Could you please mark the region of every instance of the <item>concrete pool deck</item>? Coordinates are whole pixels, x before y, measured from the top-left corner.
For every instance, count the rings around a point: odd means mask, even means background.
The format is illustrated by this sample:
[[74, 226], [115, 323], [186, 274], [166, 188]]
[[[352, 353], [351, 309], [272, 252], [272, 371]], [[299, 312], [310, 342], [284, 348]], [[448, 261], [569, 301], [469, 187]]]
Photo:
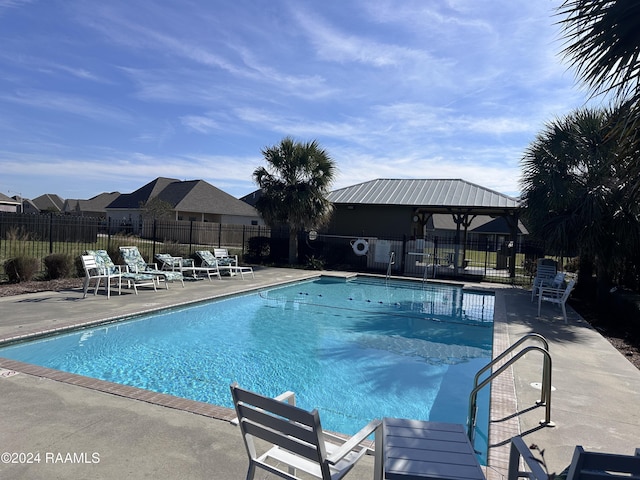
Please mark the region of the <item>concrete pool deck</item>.
[[[233, 414], [227, 409], [14, 362], [0, 358], [0, 398], [3, 407], [0, 422], [0, 453], [25, 453], [13, 463], [0, 463], [0, 479], [100, 478], [233, 479], [246, 477], [247, 461], [238, 429], [227, 421]], [[584, 321], [569, 308], [569, 325], [565, 325], [556, 306], [544, 305], [541, 319], [536, 318], [537, 306], [530, 302], [530, 293], [517, 288], [472, 284], [472, 288], [496, 288], [494, 355], [530, 332], [538, 332], [548, 339], [553, 363], [551, 419], [556, 427], [541, 427], [538, 423], [544, 416], [544, 407], [534, 407], [541, 392], [531, 385], [541, 381], [542, 357], [538, 352], [528, 353], [492, 384], [491, 443], [488, 478], [505, 478], [509, 437], [522, 432], [528, 444], [534, 443], [544, 450], [549, 472], [559, 472], [570, 463], [574, 445], [581, 444], [588, 450], [631, 454], [640, 444], [640, 372]], [[319, 272], [271, 268], [256, 269], [256, 279], [225, 278], [220, 280], [171, 284], [169, 290], [149, 291], [142, 288], [138, 297], [127, 291], [108, 300], [102, 293], [82, 299], [82, 291], [47, 292], [0, 298], [0, 341], [138, 313], [316, 276]], [[358, 479], [373, 478], [373, 458], [366, 456], [346, 478]], [[23, 463], [39, 451], [39, 463]]]

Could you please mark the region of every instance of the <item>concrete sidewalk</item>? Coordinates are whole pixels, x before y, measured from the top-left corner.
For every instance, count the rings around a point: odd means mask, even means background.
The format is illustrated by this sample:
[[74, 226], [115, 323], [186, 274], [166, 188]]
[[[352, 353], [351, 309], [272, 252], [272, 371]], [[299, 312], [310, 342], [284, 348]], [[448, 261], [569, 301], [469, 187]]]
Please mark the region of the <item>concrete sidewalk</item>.
[[586, 450], [633, 455], [636, 447], [640, 447], [640, 371], [574, 311], [568, 307], [568, 324], [564, 323], [560, 309], [554, 305], [542, 305], [541, 317], [537, 319], [537, 304], [530, 301], [530, 292], [510, 289], [500, 291], [505, 304], [506, 328], [510, 345], [529, 332], [537, 332], [548, 340], [553, 364], [552, 373], [552, 385], [551, 420], [557, 425], [552, 428], [539, 426], [539, 421], [544, 418], [544, 407], [531, 408], [540, 397], [539, 383], [542, 377], [542, 355], [536, 352], [528, 353], [514, 364], [513, 371], [519, 426], [527, 444], [535, 444], [545, 451], [545, 459], [550, 472], [559, 473], [570, 464], [575, 445], [582, 445]]
[[[3, 414], [0, 420], [0, 452], [27, 454], [15, 463], [0, 463], [0, 477], [13, 479], [92, 478], [234, 479], [245, 477], [247, 464], [246, 454], [238, 430], [227, 421], [183, 409], [180, 400], [138, 400], [93, 388], [88, 378], [73, 385], [73, 376], [61, 375], [58, 382], [54, 376], [23, 373], [34, 370], [13, 368], [19, 374], [0, 377], [0, 396]], [[490, 443], [495, 451], [507, 452], [510, 435], [525, 432], [526, 441], [544, 448], [549, 471], [560, 471], [569, 463], [575, 444], [582, 444], [587, 449], [630, 454], [638, 446], [637, 433], [640, 429], [640, 372], [572, 311], [566, 327], [552, 306], [544, 306], [542, 318], [536, 319], [536, 306], [529, 301], [530, 295], [518, 289], [496, 288], [496, 349], [514, 342], [524, 334], [535, 331], [549, 339], [553, 363], [552, 420], [557, 424], [553, 429], [537, 425], [544, 413], [542, 407], [532, 408], [541, 393], [530, 385], [540, 381], [542, 360], [535, 352], [528, 354], [512, 368], [514, 381], [507, 382], [505, 393], [492, 392], [492, 424]], [[226, 278], [222, 280], [190, 282], [184, 288], [173, 283], [168, 291], [141, 291], [138, 296], [128, 293], [107, 300], [103, 295], [83, 297], [80, 291], [45, 292], [0, 299], [0, 340], [20, 337], [36, 331], [53, 330], [147, 311], [315, 276], [319, 272], [267, 268], [256, 271], [256, 279]], [[373, 459], [367, 456], [347, 477], [355, 480], [373, 478]], [[489, 478], [502, 478], [505, 466], [498, 460], [486, 471]], [[30, 453], [40, 453], [39, 463], [25, 463]], [[16, 364], [0, 360], [0, 368]]]

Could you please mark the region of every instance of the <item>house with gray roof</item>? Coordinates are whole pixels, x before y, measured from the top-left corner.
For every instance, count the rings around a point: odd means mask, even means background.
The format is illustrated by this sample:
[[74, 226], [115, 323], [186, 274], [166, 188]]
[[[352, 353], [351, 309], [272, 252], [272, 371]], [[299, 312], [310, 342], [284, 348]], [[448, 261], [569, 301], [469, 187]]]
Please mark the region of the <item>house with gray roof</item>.
[[0, 212], [7, 212], [16, 213], [20, 211], [21, 202], [17, 200], [0, 193]]
[[176, 179], [159, 177], [129, 194], [122, 194], [106, 207], [107, 217], [111, 224], [124, 224], [131, 225], [134, 233], [139, 233], [143, 218], [145, 204], [154, 198], [167, 203], [172, 207], [174, 220], [181, 220], [242, 225], [262, 225], [263, 221], [255, 208], [206, 182], [202, 180], [181, 181]]
[[[51, 212], [58, 213], [62, 212], [64, 205], [64, 200], [59, 195], [55, 194], [43, 194], [31, 200], [32, 204], [37, 208], [39, 212]], [[29, 211], [24, 213], [30, 213]]]
[[115, 201], [120, 196], [119, 192], [104, 192], [87, 200], [79, 199], [69, 199], [65, 200], [62, 212], [66, 214], [71, 215], [87, 217], [106, 218], [106, 207]]

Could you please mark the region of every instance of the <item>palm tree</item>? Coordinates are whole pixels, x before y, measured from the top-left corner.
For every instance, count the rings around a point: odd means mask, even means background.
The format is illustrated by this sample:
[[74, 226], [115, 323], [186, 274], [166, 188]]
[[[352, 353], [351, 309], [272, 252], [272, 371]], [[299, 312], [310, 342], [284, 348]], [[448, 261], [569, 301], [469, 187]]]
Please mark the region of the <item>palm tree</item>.
[[297, 236], [300, 231], [315, 229], [327, 223], [332, 212], [332, 204], [326, 199], [336, 171], [334, 162], [326, 151], [315, 141], [304, 143], [295, 142], [291, 137], [286, 137], [277, 145], [263, 149], [262, 153], [267, 163], [267, 167], [258, 167], [253, 174], [253, 178], [262, 190], [262, 194], [255, 205], [268, 225], [274, 226], [283, 224], [289, 226], [289, 263], [293, 264], [297, 262]]
[[568, 56], [587, 85], [596, 93], [614, 92], [620, 99], [628, 99], [637, 107], [640, 102], [640, 32], [638, 28], [640, 21], [640, 1], [634, 0], [566, 0], [559, 9], [559, 13], [567, 17], [559, 23], [564, 27], [564, 35], [568, 42], [563, 52]]
[[557, 254], [580, 254], [580, 274], [583, 280], [591, 276], [590, 264], [595, 266], [600, 293], [609, 287], [612, 280], [618, 275], [633, 249], [637, 245], [639, 228], [636, 203], [630, 201], [629, 187], [630, 183], [626, 173], [629, 161], [624, 149], [612, 134], [619, 120], [627, 112], [618, 108], [608, 109], [583, 109], [549, 123], [525, 152], [521, 182], [525, 212], [530, 227]]
[[564, 29], [564, 36], [567, 42], [563, 52], [584, 82], [594, 94], [612, 93], [615, 100], [624, 106], [628, 114], [620, 119], [619, 127], [613, 132], [630, 152], [626, 156], [636, 159], [628, 164], [628, 176], [636, 179], [630, 190], [638, 202], [640, 198], [640, 157], [631, 153], [640, 151], [640, 139], [637, 134], [640, 126], [640, 29], [640, 0], [565, 0], [558, 10], [559, 14], [566, 17], [560, 22]]

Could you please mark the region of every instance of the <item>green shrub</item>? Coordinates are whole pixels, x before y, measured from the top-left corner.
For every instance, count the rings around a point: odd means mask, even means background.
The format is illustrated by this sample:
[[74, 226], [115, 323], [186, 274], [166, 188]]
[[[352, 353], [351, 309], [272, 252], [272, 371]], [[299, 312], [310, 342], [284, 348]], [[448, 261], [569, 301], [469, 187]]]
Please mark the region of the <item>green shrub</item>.
[[44, 263], [48, 279], [58, 279], [72, 277], [74, 269], [74, 264], [72, 256], [68, 254], [52, 254], [44, 258]]
[[575, 257], [570, 259], [569, 259], [564, 266], [564, 270], [567, 272], [572, 273], [576, 273], [579, 269], [579, 257]]
[[[175, 242], [169, 242], [165, 241], [161, 246], [156, 246], [156, 253], [168, 254], [174, 257], [178, 257], [189, 258], [184, 252], [184, 247], [179, 244]], [[155, 262], [155, 259], [151, 260]]]
[[245, 257], [246, 260], [252, 262], [259, 263], [263, 261], [269, 257], [271, 252], [271, 238], [262, 236], [258, 237], [256, 236], [249, 239], [247, 247], [247, 251]]
[[5, 272], [9, 278], [10, 283], [19, 283], [25, 281], [30, 281], [39, 271], [39, 260], [33, 257], [23, 256], [18, 256], [7, 260], [4, 265]]
[[75, 256], [74, 265], [75, 270], [77, 278], [78, 277], [85, 277], [85, 272], [84, 267], [81, 256], [80, 255], [76, 257]]
[[308, 257], [307, 258], [306, 269], [309, 270], [323, 270], [324, 268], [324, 260], [323, 260], [312, 255]]

